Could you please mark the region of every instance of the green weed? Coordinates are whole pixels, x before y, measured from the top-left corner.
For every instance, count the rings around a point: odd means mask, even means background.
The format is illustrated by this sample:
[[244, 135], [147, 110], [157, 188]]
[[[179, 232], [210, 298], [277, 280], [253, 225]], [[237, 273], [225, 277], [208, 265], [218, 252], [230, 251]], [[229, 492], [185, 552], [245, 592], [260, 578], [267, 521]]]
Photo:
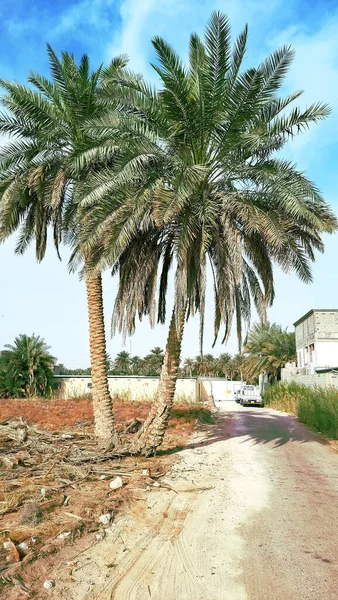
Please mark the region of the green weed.
[[286, 384], [279, 383], [265, 388], [264, 395], [264, 401], [265, 405], [276, 409], [285, 411], [296, 415], [300, 421], [316, 430], [333, 439], [338, 439], [338, 390], [329, 388], [317, 387], [310, 388], [305, 386], [294, 383]]

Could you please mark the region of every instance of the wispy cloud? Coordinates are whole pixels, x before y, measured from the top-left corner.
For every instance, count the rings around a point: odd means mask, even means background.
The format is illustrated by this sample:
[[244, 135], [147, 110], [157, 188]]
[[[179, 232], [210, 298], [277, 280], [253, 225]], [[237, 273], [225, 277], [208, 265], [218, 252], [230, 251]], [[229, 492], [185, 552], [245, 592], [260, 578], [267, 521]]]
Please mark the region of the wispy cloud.
[[63, 10], [54, 10], [47, 4], [34, 4], [30, 6], [25, 16], [19, 13], [6, 19], [4, 23], [7, 33], [13, 36], [18, 36], [26, 33], [41, 32], [48, 33], [49, 40], [54, 40], [66, 34], [75, 34], [82, 35], [87, 31], [86, 37], [91, 38], [93, 42], [98, 41], [97, 37], [97, 31], [107, 34], [107, 30], [111, 31], [114, 20], [114, 14], [117, 14], [115, 0], [81, 0], [68, 6]]
[[154, 76], [148, 64], [152, 56], [151, 38], [155, 35], [160, 35], [173, 45], [183, 58], [187, 57], [189, 35], [193, 30], [201, 34], [213, 10], [221, 10], [229, 16], [234, 32], [238, 33], [244, 26], [247, 21], [254, 27], [256, 23], [261, 23], [262, 27], [271, 19], [271, 15], [281, 3], [281, 0], [272, 0], [268, 3], [262, 0], [242, 0], [229, 2], [222, 0], [203, 0], [199, 2], [188, 0], [184, 3], [178, 0], [123, 0], [120, 7], [120, 15], [121, 25], [107, 46], [106, 55], [107, 59], [121, 53], [127, 53], [130, 58], [130, 64], [133, 69], [145, 73], [149, 76]]
[[289, 148], [290, 156], [304, 168], [308, 168], [322, 159], [319, 155], [322, 151], [332, 152], [332, 145], [336, 145], [336, 150], [338, 151], [338, 45], [338, 11], [311, 26], [302, 24], [296, 24], [282, 31], [270, 40], [269, 44], [271, 49], [282, 44], [291, 44], [296, 52], [295, 59], [285, 82], [285, 88], [287, 92], [297, 89], [303, 89], [304, 93], [297, 103], [303, 107], [317, 101], [329, 103], [332, 109], [332, 115], [324, 122], [311, 127], [309, 131], [293, 140]]

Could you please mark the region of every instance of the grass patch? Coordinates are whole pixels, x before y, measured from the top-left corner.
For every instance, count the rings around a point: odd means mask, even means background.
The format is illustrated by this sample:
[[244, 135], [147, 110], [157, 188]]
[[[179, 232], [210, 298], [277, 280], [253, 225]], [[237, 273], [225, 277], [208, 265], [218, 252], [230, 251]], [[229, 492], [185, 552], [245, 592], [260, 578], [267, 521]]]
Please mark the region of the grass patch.
[[208, 408], [203, 408], [199, 406], [195, 407], [190, 406], [185, 408], [173, 408], [171, 412], [171, 419], [182, 419], [188, 423], [196, 420], [203, 424], [214, 424], [215, 420], [214, 416]]
[[279, 383], [272, 386], [267, 386], [264, 392], [264, 401], [265, 405], [276, 409], [285, 411], [296, 415], [301, 422], [307, 425], [329, 437], [336, 440], [338, 439], [338, 390], [319, 387], [310, 388], [305, 386], [294, 383], [286, 384]]

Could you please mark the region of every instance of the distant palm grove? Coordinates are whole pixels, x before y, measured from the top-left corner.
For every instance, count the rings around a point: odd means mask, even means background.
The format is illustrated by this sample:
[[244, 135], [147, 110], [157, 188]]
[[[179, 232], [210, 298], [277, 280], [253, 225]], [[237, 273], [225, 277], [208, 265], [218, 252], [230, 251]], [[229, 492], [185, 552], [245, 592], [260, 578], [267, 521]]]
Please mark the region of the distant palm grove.
[[[296, 356], [295, 335], [284, 330], [279, 325], [267, 323], [263, 325], [257, 324], [251, 328], [243, 353], [232, 356], [226, 352], [215, 358], [212, 354], [199, 355], [194, 358], [184, 358], [178, 370], [178, 377], [223, 377], [230, 380], [255, 381], [260, 373], [266, 373], [270, 382], [280, 380], [280, 372], [287, 362], [294, 361]], [[54, 389], [54, 375], [91, 376], [91, 368], [67, 369], [62, 363], [56, 364], [56, 359], [49, 353], [49, 348], [43, 339], [33, 334], [32, 336], [21, 335], [16, 338], [13, 345], [6, 345], [6, 350], [0, 352], [0, 398], [43, 396], [52, 396]], [[106, 359], [108, 375], [127, 376], [140, 376], [159, 377], [162, 370], [165, 354], [161, 348], [155, 347], [143, 358], [131, 355], [125, 351], [119, 352], [113, 361], [107, 354]]]
[[[178, 371], [178, 377], [195, 377], [199, 376], [210, 377], [226, 377], [230, 379], [240, 379], [242, 367], [245, 361], [244, 354], [238, 354], [233, 357], [228, 353], [224, 353], [215, 358], [212, 354], [198, 355], [194, 358], [185, 358]], [[155, 347], [143, 358], [136, 356], [131, 356], [127, 351], [121, 351], [112, 362], [109, 358], [108, 361], [108, 375], [126, 376], [128, 375], [137, 376], [149, 376], [156, 377], [160, 375], [164, 359], [164, 352], [160, 347]], [[83, 369], [68, 369], [63, 365], [56, 365], [56, 372], [61, 375], [91, 375], [91, 368]]]
[[[337, 230], [336, 218], [314, 183], [281, 154], [283, 148], [304, 130], [329, 116], [331, 108], [319, 101], [303, 109], [293, 105], [302, 92], [279, 95], [294, 54], [287, 45], [275, 51], [255, 68], [242, 65], [247, 45], [248, 27], [232, 42], [228, 17], [215, 11], [207, 24], [203, 39], [193, 32], [190, 37], [187, 65], [163, 38], [153, 37], [155, 86], [128, 69], [126, 56], [115, 57], [107, 66], [92, 71], [86, 54], [77, 63], [73, 55], [65, 51], [60, 57], [48, 45], [51, 79], [33, 71], [28, 75], [28, 85], [1, 79], [3, 112], [0, 116], [0, 132], [7, 140], [0, 150], [0, 241], [18, 231], [16, 252], [21, 254], [34, 242], [38, 262], [44, 259], [49, 234], [59, 255], [61, 244], [69, 247], [69, 268], [82, 274], [87, 298], [95, 432], [100, 448], [119, 448], [120, 442], [115, 424], [113, 403], [109, 391], [102, 291], [102, 271], [108, 268], [115, 277], [116, 295], [112, 318], [112, 331], [128, 335], [136, 331], [138, 320], [148, 316], [151, 326], [168, 321], [168, 336], [161, 362], [159, 386], [148, 416], [126, 452], [152, 455], [161, 444], [167, 427], [181, 362], [181, 348], [186, 320], [198, 313], [200, 321], [199, 344], [202, 352], [207, 287], [214, 290], [214, 339], [226, 342], [234, 325], [241, 355], [253, 307], [263, 328], [267, 326], [267, 313], [275, 298], [274, 275], [276, 266], [288, 273], [293, 272], [304, 282], [311, 282], [311, 264], [317, 251], [324, 251], [322, 235]], [[288, 351], [283, 341], [279, 349], [283, 358], [269, 363], [275, 377]], [[255, 362], [263, 370], [267, 364], [258, 354]], [[225, 373], [225, 369], [214, 366], [214, 372]]]

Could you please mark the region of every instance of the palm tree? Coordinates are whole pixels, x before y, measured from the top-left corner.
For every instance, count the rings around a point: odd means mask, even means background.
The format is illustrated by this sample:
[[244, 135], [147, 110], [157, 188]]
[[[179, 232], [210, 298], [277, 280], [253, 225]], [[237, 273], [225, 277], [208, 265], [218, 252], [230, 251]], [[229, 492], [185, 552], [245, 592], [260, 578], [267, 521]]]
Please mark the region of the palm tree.
[[195, 360], [191, 358], [187, 357], [189, 358], [184, 359], [183, 368], [185, 375], [191, 378], [195, 369]]
[[163, 351], [160, 347], [156, 347], [151, 350], [149, 354], [144, 357], [143, 364], [144, 374], [148, 376], [156, 376], [160, 375], [164, 357]]
[[144, 373], [144, 360], [138, 356], [134, 356], [130, 358], [130, 366], [132, 375], [143, 375]]
[[[227, 378], [231, 373], [231, 361], [232, 359], [230, 354], [228, 353], [222, 353], [218, 358], [218, 364], [219, 370], [223, 373], [225, 378]], [[230, 378], [231, 380], [231, 375]]]
[[295, 332], [289, 332], [278, 325], [266, 323], [267, 324], [255, 324], [249, 333], [248, 340], [244, 351], [248, 353], [249, 367], [251, 374], [256, 376], [263, 372], [266, 372], [270, 381], [281, 379], [281, 370], [287, 362], [292, 362], [296, 360], [296, 353]]
[[232, 362], [232, 367], [234, 375], [234, 376], [238, 377], [239, 380], [242, 381], [246, 380], [247, 368], [247, 359], [245, 355], [241, 353], [239, 353], [233, 357]]
[[[140, 79], [137, 83], [123, 82], [129, 93], [129, 101], [140, 118], [138, 133], [144, 135], [144, 153], [139, 158], [139, 177], [129, 185], [116, 184], [108, 169], [89, 188], [86, 204], [93, 202], [85, 236], [95, 244], [98, 233], [104, 241], [96, 265], [111, 263], [120, 278], [112, 326], [130, 334], [134, 331], [136, 317], [146, 314], [155, 322], [155, 300], [159, 275], [158, 321], [164, 322], [167, 284], [170, 269], [175, 261], [175, 282], [174, 303], [158, 392], [152, 409], [135, 443], [134, 449], [150, 455], [161, 444], [171, 409], [179, 365], [184, 323], [189, 316], [199, 311], [201, 320], [200, 344], [203, 338], [207, 265], [210, 265], [215, 293], [215, 340], [223, 324], [226, 342], [235, 313], [238, 337], [241, 341], [243, 318], [246, 323], [250, 316], [252, 298], [263, 322], [274, 297], [273, 264], [277, 264], [286, 272], [294, 271], [305, 282], [311, 280], [310, 261], [314, 260], [314, 250], [323, 250], [321, 232], [332, 232], [336, 227], [336, 219], [316, 188], [293, 164], [274, 155], [294, 136], [329, 114], [329, 108], [319, 102], [302, 111], [295, 107], [286, 115], [286, 109], [301, 93], [279, 98], [278, 93], [293, 57], [292, 49], [284, 47], [272, 54], [258, 67], [241, 72], [247, 37], [247, 27], [240, 35], [231, 51], [229, 22], [223, 14], [214, 13], [206, 30], [204, 44], [196, 34], [191, 35], [189, 65], [185, 68], [175, 51], [158, 36], [152, 41], [158, 58], [155, 68], [161, 83], [160, 91], [154, 91]], [[132, 241], [127, 250], [120, 252], [121, 232]], [[119, 194], [125, 212], [116, 216], [116, 199]], [[129, 218], [130, 206], [137, 201], [138, 218]], [[94, 203], [104, 199], [104, 209], [96, 210]], [[106, 144], [110, 131], [106, 128], [102, 137]]]
[[[112, 95], [109, 102], [100, 100], [100, 88], [105, 78], [123, 69], [126, 58], [116, 58], [105, 71], [100, 67], [91, 73], [88, 58], [85, 54], [77, 65], [72, 54], [64, 53], [60, 60], [49, 45], [48, 50], [52, 80], [32, 72], [28, 78], [30, 87], [7, 81], [1, 80], [1, 85], [7, 94], [1, 99], [5, 110], [0, 119], [0, 133], [10, 135], [11, 139], [0, 151], [0, 239], [4, 240], [12, 233], [20, 228], [16, 252], [20, 254], [24, 252], [31, 241], [35, 239], [37, 261], [42, 260], [45, 254], [48, 230], [52, 227], [55, 246], [58, 253], [61, 240], [73, 241], [78, 233], [79, 224], [76, 218], [76, 204], [81, 193], [81, 186], [89, 170], [99, 169], [99, 165], [112, 163], [117, 136], [115, 119], [114, 151], [110, 148], [95, 148], [92, 139], [84, 129], [84, 124], [95, 118], [104, 118], [108, 105], [111, 112], [114, 101]], [[112, 405], [108, 387], [101, 273], [91, 273], [88, 267], [89, 254], [80, 252], [81, 261], [84, 267], [88, 307], [90, 350], [95, 427], [96, 434], [101, 445], [109, 447], [117, 443]]]
[[4, 346], [7, 349], [1, 352], [0, 361], [0, 396], [16, 396], [21, 397], [42, 396], [49, 395], [52, 389], [53, 377], [53, 367], [56, 361], [49, 351], [49, 347], [41, 337], [33, 335], [29, 336], [21, 334], [15, 340], [13, 345], [8, 344]]
[[113, 363], [113, 370], [114, 374], [119, 375], [126, 375], [130, 374], [131, 370], [131, 361], [129, 353], [125, 351], [120, 351], [117, 355]]

